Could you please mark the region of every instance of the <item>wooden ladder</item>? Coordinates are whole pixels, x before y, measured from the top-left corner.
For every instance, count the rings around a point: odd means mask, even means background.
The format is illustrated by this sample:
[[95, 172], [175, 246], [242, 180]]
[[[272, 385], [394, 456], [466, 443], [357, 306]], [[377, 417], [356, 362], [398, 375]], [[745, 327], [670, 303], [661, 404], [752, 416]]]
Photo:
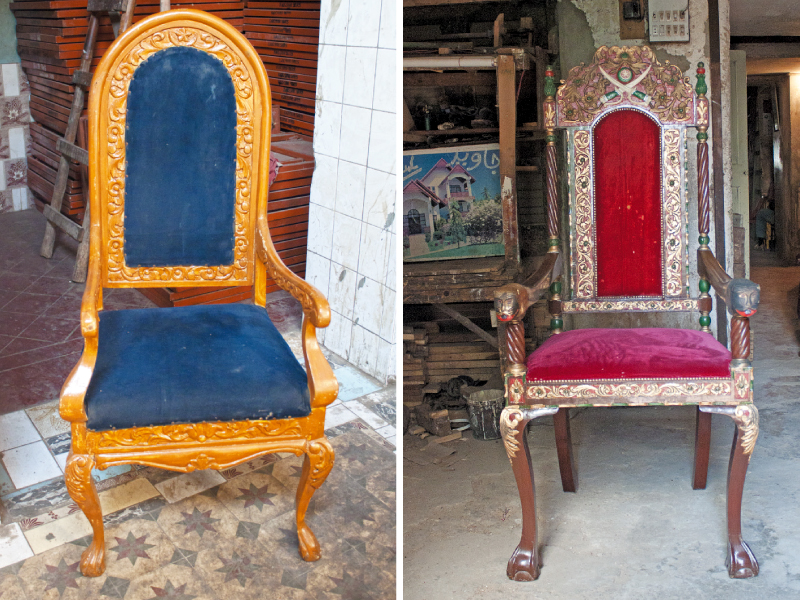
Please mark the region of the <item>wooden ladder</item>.
[[84, 282], [87, 274], [89, 249], [89, 239], [88, 230], [90, 221], [89, 198], [89, 188], [84, 184], [85, 211], [82, 226], [74, 222], [60, 212], [68, 181], [70, 166], [72, 161], [88, 167], [88, 151], [75, 143], [87, 91], [92, 80], [91, 67], [96, 45], [100, 13], [107, 13], [111, 19], [115, 37], [126, 30], [131, 23], [137, 0], [88, 0], [89, 21], [87, 34], [83, 49], [79, 68], [73, 73], [74, 95], [65, 135], [57, 141], [57, 151], [60, 155], [59, 165], [50, 204], [45, 206], [43, 211], [47, 221], [44, 237], [40, 251], [42, 257], [51, 258], [53, 254], [57, 227], [80, 243], [77, 254], [72, 280], [76, 282]]

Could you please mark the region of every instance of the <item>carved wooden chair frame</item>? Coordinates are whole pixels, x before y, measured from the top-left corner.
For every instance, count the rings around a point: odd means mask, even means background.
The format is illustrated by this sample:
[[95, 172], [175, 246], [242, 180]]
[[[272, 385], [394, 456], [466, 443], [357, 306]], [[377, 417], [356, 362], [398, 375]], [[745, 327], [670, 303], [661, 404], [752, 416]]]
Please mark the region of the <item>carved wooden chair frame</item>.
[[[81, 306], [81, 330], [85, 344], [83, 354], [62, 388], [59, 414], [71, 423], [72, 443], [65, 470], [67, 490], [88, 518], [93, 530], [93, 541], [81, 557], [81, 570], [85, 576], [99, 576], [105, 569], [103, 516], [90, 470], [134, 463], [188, 473], [198, 469], [225, 469], [267, 453], [285, 452], [305, 456], [295, 501], [300, 554], [307, 561], [320, 558], [319, 544], [304, 519], [313, 492], [323, 484], [334, 463], [334, 452], [324, 433], [325, 409], [337, 397], [338, 383], [316, 340], [316, 327], [326, 327], [330, 321], [329, 303], [319, 291], [288, 269], [278, 256], [270, 237], [267, 218], [267, 202], [271, 97], [264, 65], [248, 41], [224, 20], [197, 10], [175, 10], [154, 15], [127, 30], [106, 52], [93, 79], [89, 103], [91, 192], [90, 257], [88, 278]], [[99, 312], [103, 307], [103, 288], [185, 286], [254, 285], [254, 304], [265, 308], [267, 275], [303, 304], [302, 343], [310, 395], [311, 413], [303, 418], [192, 423], [99, 431], [88, 430], [84, 399], [94, 370], [98, 350]], [[233, 265], [217, 267], [127, 267], [122, 249], [125, 172], [125, 103], [132, 74], [146, 58], [163, 49], [185, 45], [216, 56], [224, 63], [234, 82], [237, 111], [237, 179], [235, 257]]]
[[[546, 160], [549, 251], [541, 267], [524, 284], [512, 284], [495, 291], [497, 318], [507, 323], [508, 370], [505, 374], [507, 405], [501, 416], [501, 431], [520, 493], [523, 512], [522, 538], [508, 563], [507, 575], [514, 580], [535, 580], [540, 571], [532, 464], [526, 440], [526, 427], [533, 419], [552, 414], [563, 490], [576, 492], [577, 479], [572, 454], [568, 413], [569, 407], [684, 405], [698, 406], [693, 487], [700, 490], [706, 486], [712, 413], [729, 415], [736, 425], [729, 469], [727, 506], [729, 575], [738, 579], [758, 575], [758, 563], [741, 535], [741, 504], [745, 475], [758, 433], [758, 412], [753, 402], [749, 318], [757, 311], [759, 287], [749, 281], [728, 277], [709, 247], [710, 217], [708, 138], [709, 108], [703, 63], [698, 64], [696, 91], [675, 65], [660, 65], [648, 47], [600, 47], [591, 64], [573, 68], [557, 93], [552, 70], [546, 72], [544, 111], [547, 134]], [[710, 333], [711, 287], [725, 303], [731, 315], [732, 358], [729, 377], [704, 380], [525, 381], [527, 372], [523, 317], [532, 304], [548, 295], [552, 334], [562, 333], [564, 312], [669, 311], [700, 311], [700, 329]], [[662, 258], [665, 264], [662, 298], [598, 298], [596, 294], [596, 269], [593, 261], [591, 129], [606, 115], [621, 108], [639, 110], [658, 122], [661, 129], [662, 169]], [[698, 255], [699, 297], [691, 298], [688, 288], [688, 239], [685, 210], [686, 198], [683, 173], [685, 131], [690, 125], [697, 128], [699, 243]], [[567, 128], [567, 176], [570, 199], [570, 241], [572, 263], [570, 298], [562, 298], [563, 275], [557, 178], [555, 128]], [[743, 304], [739, 299], [742, 294], [750, 299]]]

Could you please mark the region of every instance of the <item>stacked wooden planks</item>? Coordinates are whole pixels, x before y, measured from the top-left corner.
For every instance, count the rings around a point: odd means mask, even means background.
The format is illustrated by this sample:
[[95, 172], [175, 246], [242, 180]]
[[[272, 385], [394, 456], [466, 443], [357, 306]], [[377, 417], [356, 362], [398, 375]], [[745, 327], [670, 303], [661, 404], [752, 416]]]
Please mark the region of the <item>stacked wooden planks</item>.
[[[271, 236], [279, 255], [287, 266], [301, 277], [305, 277], [306, 253], [311, 179], [314, 167], [312, 140], [290, 133], [277, 133], [272, 136], [271, 155], [279, 161], [280, 166], [277, 177], [270, 188], [268, 204], [268, 218]], [[142, 288], [140, 292], [161, 307], [229, 303], [252, 298], [252, 287], [233, 286], [229, 287], [161, 288]], [[281, 289], [273, 280], [267, 279], [267, 294]]]
[[487, 380], [500, 373], [500, 363], [498, 350], [472, 333], [439, 333], [429, 335], [428, 344], [428, 355], [425, 362], [429, 383], [444, 383], [455, 377], [462, 376], [468, 376], [475, 380]]
[[280, 106], [280, 119], [281, 129], [307, 135], [313, 134], [320, 12], [320, 0], [283, 1], [273, 0], [247, 0], [244, 16], [244, 33], [259, 53], [268, 72], [272, 93], [273, 103]]
[[423, 390], [428, 381], [427, 369], [425, 362], [428, 352], [428, 334], [424, 326], [403, 326], [403, 400], [405, 405], [414, 406], [421, 403], [424, 395]]

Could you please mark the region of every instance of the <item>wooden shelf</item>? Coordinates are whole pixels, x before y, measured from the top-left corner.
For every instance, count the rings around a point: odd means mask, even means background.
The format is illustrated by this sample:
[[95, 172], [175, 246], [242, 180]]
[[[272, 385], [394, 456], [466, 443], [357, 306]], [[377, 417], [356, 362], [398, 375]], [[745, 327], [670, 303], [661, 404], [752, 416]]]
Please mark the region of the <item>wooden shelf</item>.
[[530, 165], [518, 165], [516, 168], [517, 172], [536, 172], [540, 171], [538, 166]]

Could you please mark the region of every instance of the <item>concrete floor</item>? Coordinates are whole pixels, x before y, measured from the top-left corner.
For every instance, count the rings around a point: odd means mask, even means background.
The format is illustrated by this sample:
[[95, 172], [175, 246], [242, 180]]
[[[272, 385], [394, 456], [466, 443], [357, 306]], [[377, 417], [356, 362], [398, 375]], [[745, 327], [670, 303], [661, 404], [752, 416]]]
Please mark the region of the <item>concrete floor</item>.
[[[747, 580], [730, 580], [725, 567], [726, 535], [725, 505], [727, 464], [734, 427], [729, 417], [713, 416], [711, 460], [707, 490], [691, 490], [695, 408], [581, 409], [572, 412], [572, 432], [579, 478], [577, 494], [562, 493], [551, 419], [537, 419], [528, 436], [534, 463], [543, 564], [540, 578], [534, 582], [512, 582], [505, 575], [506, 563], [520, 538], [521, 512], [514, 478], [501, 442], [469, 439], [450, 443], [460, 457], [452, 466], [419, 466], [404, 459], [404, 597], [410, 599], [546, 598], [583, 599], [677, 599], [800, 598], [800, 443], [800, 356], [800, 326], [795, 316], [800, 267], [780, 268], [769, 253], [756, 253], [751, 278], [762, 285], [761, 308], [751, 324], [755, 333], [756, 403], [760, 410], [761, 431], [746, 479], [742, 520], [744, 537], [760, 562], [760, 576]], [[404, 436], [405, 448], [421, 442], [414, 436]]]

